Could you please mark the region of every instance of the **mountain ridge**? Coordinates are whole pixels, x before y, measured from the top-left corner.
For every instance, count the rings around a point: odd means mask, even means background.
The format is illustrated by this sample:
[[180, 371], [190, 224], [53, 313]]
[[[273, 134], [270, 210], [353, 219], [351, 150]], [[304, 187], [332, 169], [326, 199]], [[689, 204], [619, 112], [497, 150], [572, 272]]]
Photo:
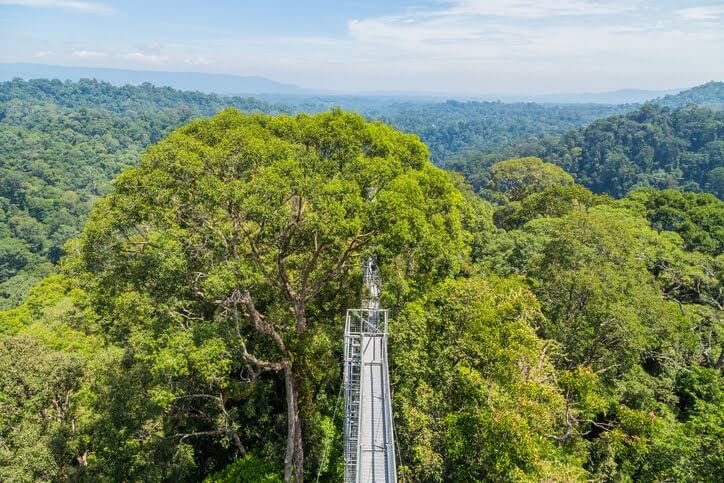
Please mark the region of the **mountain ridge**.
[[718, 81], [709, 81], [709, 82], [684, 90], [674, 95], [668, 95], [656, 99], [650, 102], [671, 108], [683, 107], [689, 104], [694, 104], [714, 110], [724, 110], [724, 82]]
[[103, 68], [96, 68], [26, 63], [0, 63], [0, 82], [18, 77], [25, 79], [42, 78], [77, 81], [84, 78], [94, 78], [117, 86], [149, 83], [159, 86], [166, 86], [181, 90], [187, 90], [229, 95], [236, 94], [263, 94], [267, 93], [284, 94], [307, 94], [313, 92], [295, 85], [278, 82], [262, 76], [242, 76], [238, 75], [194, 72], [181, 72]]
[[495, 101], [509, 103], [530, 102], [544, 104], [603, 104], [614, 105], [643, 103], [678, 94], [689, 89], [678, 89], [656, 90], [629, 88], [597, 92], [567, 92], [540, 94], [508, 94], [498, 93], [476, 94], [464, 94], [405, 91], [374, 91], [368, 92], [342, 91], [308, 88], [281, 82], [259, 75], [244, 75], [182, 71], [141, 70], [99, 67], [68, 66], [33, 63], [0, 63], [0, 81], [10, 80], [17, 77], [25, 79], [44, 78], [77, 81], [84, 78], [94, 78], [117, 86], [149, 83], [159, 86], [165, 86], [180, 90], [187, 90], [224, 95], [262, 95], [299, 97], [295, 103], [303, 103], [310, 98], [320, 95], [331, 98], [362, 97], [400, 99], [411, 101], [439, 102], [448, 99], [478, 101]]

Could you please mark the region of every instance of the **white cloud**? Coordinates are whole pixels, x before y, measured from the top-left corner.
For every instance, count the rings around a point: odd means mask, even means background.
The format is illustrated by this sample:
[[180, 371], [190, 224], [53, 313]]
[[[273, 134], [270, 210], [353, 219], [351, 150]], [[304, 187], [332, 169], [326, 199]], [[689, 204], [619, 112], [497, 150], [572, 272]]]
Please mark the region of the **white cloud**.
[[676, 12], [678, 16], [687, 21], [702, 22], [714, 22], [720, 19], [724, 14], [724, 6], [712, 5], [714, 6], [705, 6], [693, 7], [681, 9]]
[[183, 63], [189, 65], [196, 65], [194, 66], [203, 65], [207, 65], [211, 64], [211, 60], [205, 57], [201, 56], [195, 56], [193, 57], [188, 57], [183, 60]]
[[453, 5], [443, 14], [450, 15], [473, 15], [520, 18], [543, 18], [561, 16], [578, 16], [607, 15], [624, 13], [633, 9], [632, 2], [598, 2], [586, 0], [522, 0], [500, 1], [478, 0], [458, 0], [445, 2]]
[[99, 58], [103, 58], [108, 56], [108, 54], [104, 52], [95, 51], [89, 50], [76, 50], [71, 54], [75, 57], [88, 59]]
[[120, 54], [119, 57], [126, 60], [138, 61], [140, 62], [157, 64], [162, 63], [169, 61], [169, 56], [160, 54], [151, 54], [140, 52], [131, 52], [129, 53]]
[[[724, 30], [715, 24], [721, 13], [720, 7], [695, 7], [677, 11], [654, 0], [537, 0], [488, 1], [484, 0], [443, 0], [433, 8], [402, 11], [397, 15], [375, 16], [351, 20], [347, 23], [354, 61], [372, 51], [374, 60], [365, 64], [370, 77], [394, 74], [396, 81], [406, 75], [414, 82], [445, 85], [448, 89], [475, 91], [486, 85], [498, 90], [520, 90], [526, 85], [545, 91], [567, 90], [583, 84], [590, 90], [646, 85], [653, 86], [662, 82], [677, 83], [674, 73], [679, 71], [691, 73], [712, 72], [712, 61], [724, 65], [721, 48], [724, 43]], [[720, 66], [714, 71], [724, 72]]]
[[[481, 0], [445, 1], [445, 8], [411, 11], [404, 15], [381, 16], [348, 21], [348, 31], [354, 42], [376, 47], [389, 55], [395, 52], [417, 58], [420, 62], [437, 57], [448, 60], [512, 61], [533, 59], [554, 61], [564, 58], [587, 58], [600, 62], [596, 56], [605, 54], [612, 63], [620, 63], [621, 59], [642, 58], [645, 54], [652, 61], [669, 58], [672, 53], [683, 48], [679, 44], [665, 51], [663, 42], [681, 31], [681, 26], [674, 25], [663, 12], [656, 12], [651, 3], [633, 2], [595, 2], [587, 0], [516, 0], [509, 2], [496, 2]], [[688, 18], [711, 20], [718, 10], [707, 8], [687, 12]], [[685, 42], [687, 49], [710, 32], [705, 29], [698, 29]], [[713, 35], [714, 39], [723, 37], [720, 32]]]
[[[326, 35], [322, 30], [310, 35], [285, 35], [282, 30], [256, 35], [241, 30], [212, 34], [185, 26], [177, 38], [164, 38], [156, 31], [103, 44], [86, 39], [67, 44], [66, 49], [53, 60], [70, 64], [80, 58], [71, 52], [105, 52], [105, 57], [86, 55], [87, 64], [142, 68], [146, 66], [166, 70], [189, 70], [189, 66], [202, 66], [197, 70], [261, 75], [305, 86], [339, 90], [383, 90], [455, 92], [461, 94], [502, 93], [545, 93], [567, 91], [611, 90], [624, 87], [663, 88], [681, 87], [724, 77], [724, 27], [721, 23], [724, 16], [722, 0], [684, 0], [677, 2], [647, 0], [433, 0], [427, 7], [401, 8], [392, 14], [358, 17], [347, 22], [346, 35]], [[31, 56], [37, 51], [62, 49], [55, 41], [22, 46]], [[39, 1], [15, 3], [70, 3]]]
[[[458, 42], [488, 43], [497, 45], [504, 41], [516, 44], [529, 44], [532, 37], [539, 37], [536, 33], [549, 31], [562, 23], [571, 22], [578, 24], [586, 18], [603, 16], [635, 11], [635, 2], [595, 2], [588, 0], [516, 0], [505, 2], [498, 2], [483, 0], [446, 0], [445, 8], [411, 11], [405, 15], [395, 15], [352, 20], [348, 22], [348, 31], [355, 40], [366, 42], [385, 42], [405, 46], [424, 43], [451, 44]], [[546, 23], [532, 28], [522, 25], [528, 22], [540, 22]]]
[[78, 0], [0, 0], [0, 5], [10, 5], [41, 8], [60, 8], [95, 14], [110, 15], [116, 13], [112, 7], [101, 3]]
[[55, 56], [57, 55], [56, 52], [48, 50], [40, 50], [42, 51], [37, 51], [34, 55], [34, 57], [39, 58], [43, 58]]

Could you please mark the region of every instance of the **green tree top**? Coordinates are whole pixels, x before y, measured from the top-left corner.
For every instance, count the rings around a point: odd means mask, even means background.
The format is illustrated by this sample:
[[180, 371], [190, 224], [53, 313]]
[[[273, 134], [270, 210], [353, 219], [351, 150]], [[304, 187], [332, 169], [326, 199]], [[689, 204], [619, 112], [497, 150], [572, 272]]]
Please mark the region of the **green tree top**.
[[[151, 340], [183, 341], [182, 349], [164, 350], [158, 343], [141, 345], [159, 355], [149, 354], [148, 360], [157, 359], [161, 380], [183, 375], [168, 358], [182, 357], [189, 344], [188, 333], [198, 329], [198, 345], [237, 354], [240, 359], [229, 363], [246, 367], [254, 378], [263, 373], [284, 373], [288, 424], [285, 477], [289, 481], [293, 465], [296, 481], [302, 481], [303, 453], [301, 423], [311, 381], [307, 377], [320, 362], [317, 356], [302, 354], [316, 344], [309, 339], [326, 331], [339, 331], [333, 317], [341, 315], [349, 297], [339, 297], [340, 290], [349, 295], [350, 269], [357, 274], [361, 255], [374, 254], [381, 265], [404, 278], [418, 280], [416, 286], [452, 274], [459, 268], [464, 238], [461, 226], [463, 197], [445, 173], [429, 164], [427, 148], [414, 136], [397, 132], [386, 126], [366, 123], [361, 116], [337, 111], [312, 116], [280, 117], [245, 115], [229, 109], [212, 119], [196, 121], [177, 131], [147, 152], [139, 168], [127, 170], [118, 178], [113, 192], [96, 206], [82, 238], [80, 269], [93, 286], [98, 308], [116, 337]], [[164, 400], [170, 405], [180, 396], [177, 385], [164, 383]], [[217, 358], [217, 353], [193, 356], [198, 360]], [[201, 368], [206, 372], [224, 373], [226, 368]], [[215, 391], [239, 382], [226, 380]], [[227, 428], [221, 434], [239, 441]]]
[[570, 185], [574, 183], [573, 178], [561, 168], [551, 163], [544, 163], [541, 159], [534, 157], [512, 159], [497, 163], [491, 167], [491, 174], [488, 189], [503, 194], [508, 201], [518, 201], [533, 193], [541, 191], [553, 186]]

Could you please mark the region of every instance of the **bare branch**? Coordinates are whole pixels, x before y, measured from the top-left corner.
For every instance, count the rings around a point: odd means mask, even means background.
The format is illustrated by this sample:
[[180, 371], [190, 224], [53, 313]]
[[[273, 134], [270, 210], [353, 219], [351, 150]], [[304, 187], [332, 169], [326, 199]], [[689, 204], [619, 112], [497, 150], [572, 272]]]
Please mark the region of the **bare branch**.
[[273, 362], [267, 361], [260, 359], [253, 355], [249, 353], [246, 347], [245, 343], [240, 340], [240, 345], [242, 356], [246, 362], [253, 364], [262, 371], [278, 371], [283, 369], [289, 365], [289, 361]]
[[318, 242], [318, 234], [315, 230], [314, 235], [315, 250], [309, 261], [303, 269], [300, 275], [300, 298], [304, 301], [306, 298], [306, 294], [309, 275], [314, 268], [320, 256], [326, 245]]
[[352, 255], [354, 251], [362, 247], [366, 243], [368, 239], [374, 232], [363, 233], [354, 237], [335, 264], [334, 267], [321, 277], [305, 297], [304, 302], [308, 301], [317, 295], [329, 281], [339, 275], [344, 269], [347, 262]]
[[274, 329], [272, 325], [266, 321], [266, 317], [257, 311], [248, 290], [244, 290], [240, 292], [237, 291], [239, 297], [239, 301], [244, 307], [246, 314], [252, 322], [256, 330], [271, 337], [282, 354], [287, 355], [287, 350], [284, 342], [278, 332]]

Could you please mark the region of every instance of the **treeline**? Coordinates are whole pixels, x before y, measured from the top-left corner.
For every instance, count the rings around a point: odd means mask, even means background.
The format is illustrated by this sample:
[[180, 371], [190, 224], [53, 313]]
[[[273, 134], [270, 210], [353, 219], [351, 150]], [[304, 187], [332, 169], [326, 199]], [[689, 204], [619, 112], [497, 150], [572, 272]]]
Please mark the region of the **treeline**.
[[448, 101], [443, 103], [393, 106], [392, 112], [381, 112], [376, 118], [404, 131], [417, 134], [429, 148], [434, 163], [442, 164], [450, 158], [482, 151], [498, 150], [518, 144], [531, 137], [543, 135], [561, 135], [571, 129], [585, 125], [601, 117], [630, 110], [629, 106], [615, 106], [591, 104], [549, 105], [532, 103], [470, 102]]
[[[528, 154], [515, 152], [511, 149], [533, 138], [548, 136], [558, 137], [573, 129], [588, 125], [595, 120], [617, 114], [621, 115], [636, 110], [641, 105], [569, 104], [510, 103], [495, 102], [459, 101], [438, 102], [428, 101], [406, 101], [392, 97], [336, 96], [300, 97], [288, 96], [271, 96], [273, 100], [279, 101], [297, 112], [323, 112], [337, 106], [363, 114], [370, 119], [381, 120], [401, 130], [417, 134], [430, 149], [433, 162], [437, 164], [445, 164], [455, 158], [475, 156], [481, 153], [507, 153], [508, 157]], [[724, 82], [710, 82], [651, 102], [673, 110], [693, 104], [717, 110], [724, 109]]]
[[106, 82], [88, 79], [84, 79], [77, 82], [43, 79], [34, 79], [26, 81], [18, 79], [12, 81], [0, 83], [0, 104], [12, 101], [44, 104], [51, 103], [63, 108], [77, 109], [84, 108], [99, 109], [116, 113], [124, 114], [128, 117], [138, 116], [150, 112], [180, 109], [185, 109], [196, 115], [210, 116], [225, 108], [232, 107], [243, 111], [280, 112], [279, 105], [248, 97], [231, 97], [192, 91], [182, 91], [167, 87], [158, 87], [151, 84], [115, 86]]
[[613, 114], [623, 113], [636, 109], [635, 105], [575, 104], [544, 104], [529, 102], [506, 103], [497, 101], [465, 101], [449, 100], [444, 102], [420, 99], [412, 101], [394, 97], [334, 96], [303, 97], [287, 96], [271, 96], [270, 99], [278, 101], [292, 112], [320, 113], [336, 108], [358, 112], [370, 120], [381, 121], [406, 132], [417, 134], [428, 147], [433, 163], [440, 164], [453, 157], [484, 151], [497, 150], [514, 146], [532, 137], [547, 135], [562, 135], [571, 129], [586, 125], [594, 120]]
[[117, 87], [97, 81], [64, 82], [45, 80], [19, 81], [0, 83], [0, 308], [8, 308], [21, 302], [28, 290], [40, 280], [54, 271], [52, 266], [63, 253], [64, 242], [78, 235], [95, 200], [109, 190], [112, 179], [123, 169], [137, 164], [141, 154], [147, 146], [157, 142], [174, 129], [196, 117], [211, 115], [228, 106], [248, 111], [279, 112], [271, 105], [251, 99], [231, 98], [154, 87], [150, 85]]
[[714, 110], [720, 110], [724, 109], [724, 82], [709, 81], [710, 82], [697, 86], [674, 95], [668, 95], [654, 101], [656, 104], [673, 109], [686, 106], [690, 104], [694, 104], [710, 108]]
[[278, 117], [224, 112], [210, 120], [193, 121], [149, 149], [139, 167], [124, 170], [108, 195], [96, 203], [87, 225], [62, 262], [62, 273], [39, 284], [21, 306], [0, 314], [0, 478], [4, 481], [304, 481], [339, 481], [342, 473], [341, 342], [344, 311], [361, 298], [360, 259], [374, 255], [383, 274], [383, 304], [390, 309], [390, 350], [400, 474], [407, 481], [718, 481], [724, 469], [724, 357], [722, 228], [724, 203], [710, 194], [648, 189], [617, 199], [591, 192], [559, 167], [532, 157], [493, 164], [480, 198], [456, 176], [431, 166], [426, 147], [414, 137], [339, 111], [312, 116]]
[[647, 187], [680, 189], [686, 191], [707, 191], [724, 198], [724, 111], [716, 111], [691, 105], [673, 110], [652, 104], [647, 104], [632, 112], [596, 120], [586, 127], [572, 130], [559, 137], [543, 136], [507, 149], [482, 152], [453, 160], [445, 166], [462, 172], [470, 183], [478, 189], [484, 187], [488, 179], [490, 165], [503, 159], [520, 156], [536, 156], [562, 167], [580, 183], [597, 193], [607, 193], [619, 198], [636, 189]]

